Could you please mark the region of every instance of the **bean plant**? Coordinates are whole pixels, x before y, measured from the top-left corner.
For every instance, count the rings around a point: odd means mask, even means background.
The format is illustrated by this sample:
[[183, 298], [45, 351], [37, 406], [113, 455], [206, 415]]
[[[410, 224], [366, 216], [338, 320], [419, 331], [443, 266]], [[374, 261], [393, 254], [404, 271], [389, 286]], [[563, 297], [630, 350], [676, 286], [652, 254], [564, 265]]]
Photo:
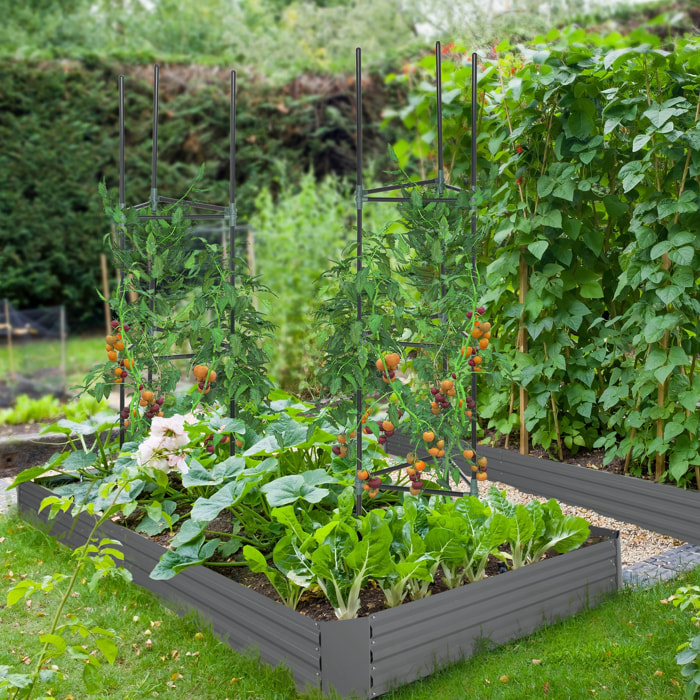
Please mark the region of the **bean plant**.
[[[501, 362], [484, 392], [479, 414], [487, 426], [508, 439], [513, 432], [561, 458], [580, 449], [605, 448], [605, 464], [618, 457], [629, 471], [686, 486], [699, 485], [700, 465], [696, 408], [700, 395], [695, 359], [699, 351], [697, 319], [700, 308], [696, 278], [697, 259], [700, 68], [697, 38], [686, 38], [664, 45], [659, 37], [640, 29], [625, 37], [571, 29], [550, 32], [521, 47], [500, 43], [494, 56], [471, 66], [471, 54], [454, 46], [442, 58], [447, 179], [462, 184], [471, 167], [465, 141], [472, 125], [469, 89], [473, 69], [478, 71], [478, 172], [488, 200], [482, 216], [490, 232], [479, 254], [479, 268], [487, 289], [481, 299], [497, 328]], [[401, 119], [416, 137], [396, 146], [403, 165], [415, 158], [428, 172], [434, 162], [435, 125], [432, 90], [423, 79], [435, 69], [435, 56], [428, 56], [388, 79], [410, 84], [409, 105], [386, 116]]]

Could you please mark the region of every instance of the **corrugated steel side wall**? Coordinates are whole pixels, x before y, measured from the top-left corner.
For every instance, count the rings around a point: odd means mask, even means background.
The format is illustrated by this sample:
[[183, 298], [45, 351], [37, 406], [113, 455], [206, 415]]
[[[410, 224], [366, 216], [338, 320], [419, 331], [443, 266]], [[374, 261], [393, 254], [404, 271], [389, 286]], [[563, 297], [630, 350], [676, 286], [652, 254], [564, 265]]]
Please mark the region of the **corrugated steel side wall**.
[[[263, 660], [272, 664], [284, 663], [290, 667], [299, 686], [303, 687], [307, 684], [319, 685], [320, 679], [320, 627], [318, 623], [299, 614], [204, 567], [191, 568], [166, 581], [157, 581], [149, 578], [149, 574], [165, 550], [156, 543], [110, 522], [100, 528], [100, 535], [121, 541], [126, 555], [123, 565], [132, 572], [135, 583], [146, 588], [182, 611], [193, 608], [199, 611], [212, 625], [214, 631], [234, 649], [241, 651], [251, 647], [257, 647]], [[53, 523], [52, 534], [69, 546], [76, 547], [84, 544], [94, 522], [86, 513], [80, 516], [70, 537], [65, 537], [74, 523], [73, 518], [65, 514], [59, 514]], [[18, 507], [25, 516], [35, 519], [41, 500], [51, 492], [31, 483], [20, 485], [18, 492]], [[48, 510], [38, 515], [41, 521], [45, 523]]]
[[620, 575], [619, 540], [615, 537], [589, 547], [441, 594], [437, 598], [417, 601], [399, 609], [384, 611], [370, 616], [372, 659], [372, 697], [377, 696], [397, 686], [430, 674], [438, 667], [472, 654], [476, 645], [486, 642], [497, 644], [528, 634], [542, 625], [570, 616], [584, 607], [592, 605], [618, 588]]
[[[488, 472], [490, 479], [503, 482], [528, 493], [560, 500], [569, 504], [589, 508], [605, 515], [696, 544], [700, 544], [700, 491], [685, 490], [666, 484], [659, 484], [636, 478], [523, 455], [516, 452], [479, 446], [479, 452], [488, 458]], [[392, 454], [404, 455], [412, 448], [407, 438], [398, 433], [388, 441], [386, 446]], [[466, 462], [460, 455], [455, 461], [466, 468]], [[487, 489], [489, 481], [481, 482], [480, 489]]]

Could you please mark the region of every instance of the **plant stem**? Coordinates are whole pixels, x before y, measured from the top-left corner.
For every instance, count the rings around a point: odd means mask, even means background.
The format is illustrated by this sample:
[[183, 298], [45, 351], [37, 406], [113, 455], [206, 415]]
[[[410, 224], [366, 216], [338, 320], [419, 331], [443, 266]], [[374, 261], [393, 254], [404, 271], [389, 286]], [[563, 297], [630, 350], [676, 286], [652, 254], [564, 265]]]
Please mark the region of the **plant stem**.
[[[551, 403], [553, 412], [558, 449], [559, 460], [563, 462], [563, 454], [561, 436], [558, 420], [558, 412], [554, 392], [550, 390]], [[548, 361], [547, 347], [545, 342], [543, 345], [545, 360]]]

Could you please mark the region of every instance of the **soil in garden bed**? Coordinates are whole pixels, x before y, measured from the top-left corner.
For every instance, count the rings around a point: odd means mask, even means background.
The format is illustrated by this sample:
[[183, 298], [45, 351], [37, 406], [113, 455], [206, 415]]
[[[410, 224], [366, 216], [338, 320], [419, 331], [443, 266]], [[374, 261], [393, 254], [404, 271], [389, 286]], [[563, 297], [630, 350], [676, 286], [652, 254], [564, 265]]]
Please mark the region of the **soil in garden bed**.
[[[264, 573], [253, 572], [246, 566], [215, 566], [206, 567], [269, 598], [281, 603], [280, 598]], [[319, 590], [310, 590], [303, 595], [296, 609], [301, 614], [318, 621], [331, 621], [337, 619], [332, 606]], [[360, 607], [357, 617], [363, 617], [387, 609], [383, 590], [372, 580], [360, 593]], [[503, 563], [494, 556], [490, 556], [486, 569], [486, 578], [501, 575], [508, 572]], [[435, 579], [428, 589], [431, 596], [436, 595], [449, 589], [444, 582], [440, 567], [435, 575]], [[231, 519], [226, 514], [209, 523], [209, 528], [221, 532], [231, 531]], [[166, 532], [149, 538], [163, 546], [167, 547], [174, 534]], [[602, 541], [599, 536], [591, 536], [580, 546], [585, 547]], [[545, 554], [544, 559], [560, 556], [553, 548]], [[510, 554], [510, 545], [504, 544], [498, 549]], [[216, 556], [211, 561], [217, 562]]]
[[[603, 465], [605, 450], [578, 451], [575, 455], [563, 445], [562, 451], [564, 463], [575, 465], [616, 474], [624, 475], [624, 458], [616, 457], [607, 465]], [[497, 440], [492, 442], [487, 446], [499, 449], [506, 449], [513, 452], [519, 452], [519, 439], [517, 434], [511, 436], [507, 448], [505, 444], [505, 437], [501, 435]], [[559, 461], [556, 455], [556, 444], [551, 453], [539, 446], [531, 447], [529, 456], [552, 461]], [[650, 474], [645, 474], [638, 476], [629, 471], [628, 476], [654, 481], [654, 476]], [[493, 433], [489, 432], [487, 436], [493, 440]]]

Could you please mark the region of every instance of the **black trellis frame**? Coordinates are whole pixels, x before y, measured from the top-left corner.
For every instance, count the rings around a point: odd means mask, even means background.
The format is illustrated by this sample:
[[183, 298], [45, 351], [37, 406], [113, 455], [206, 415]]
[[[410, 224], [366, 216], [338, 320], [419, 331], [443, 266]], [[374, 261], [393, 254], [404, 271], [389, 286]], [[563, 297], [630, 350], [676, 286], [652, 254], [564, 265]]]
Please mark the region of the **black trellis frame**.
[[[186, 213], [183, 218], [190, 220], [213, 220], [228, 221], [228, 240], [229, 282], [235, 286], [236, 276], [235, 250], [237, 222], [236, 193], [235, 189], [236, 161], [236, 71], [231, 71], [230, 77], [229, 170], [229, 202], [227, 206], [188, 200], [181, 200], [159, 195], [157, 182], [159, 95], [159, 64], [154, 64], [151, 184], [150, 200], [128, 207], [136, 211], [150, 207], [152, 212], [157, 212], [159, 204], [170, 204], [181, 202], [194, 208], [215, 213]], [[126, 169], [125, 164], [125, 96], [124, 75], [120, 75], [118, 80], [119, 100], [119, 210], [127, 210], [125, 190]], [[121, 415], [125, 405], [125, 387], [123, 382], [120, 386], [120, 447], [124, 440], [124, 419]], [[172, 215], [154, 214], [138, 214], [138, 220], [172, 220]], [[195, 354], [187, 353], [160, 356], [156, 359], [170, 360], [177, 359], [191, 359]], [[119, 227], [119, 245], [122, 250], [125, 245], [125, 224], [123, 220]], [[230, 417], [236, 418], [236, 402], [232, 397], [229, 407]], [[232, 335], [235, 331], [235, 317], [233, 309], [230, 314], [229, 328]], [[230, 454], [235, 454], [235, 440], [230, 440]], [[148, 367], [149, 383], [152, 378], [152, 367]], [[154, 332], [154, 328], [148, 328], [149, 335]], [[122, 280], [125, 276], [125, 271], [121, 270]], [[156, 291], [152, 285], [149, 290]], [[154, 285], [153, 280], [148, 283]], [[151, 296], [151, 308], [153, 303]]]
[[[361, 48], [356, 48], [356, 124], [357, 138], [356, 185], [357, 273], [362, 272], [363, 258], [363, 203], [368, 202], [397, 203], [411, 201], [407, 196], [382, 196], [387, 193], [423, 185], [437, 185], [438, 198], [423, 198], [422, 202], [439, 202], [455, 205], [457, 198], [442, 198], [443, 191], [463, 192], [462, 188], [445, 183], [444, 175], [441, 64], [441, 42], [435, 44], [436, 68], [437, 140], [438, 167], [436, 177], [422, 180], [367, 189], [363, 188], [362, 107], [362, 81]], [[471, 164], [470, 185], [473, 198], [477, 193], [477, 92], [478, 76], [477, 71], [478, 55], [472, 52], [471, 61], [472, 69], [471, 92]], [[363, 430], [357, 429], [356, 471], [363, 469]], [[462, 478], [470, 487], [469, 494], [478, 496], [477, 482], [473, 476], [468, 476], [462, 468], [453, 463]], [[363, 481], [355, 476], [356, 514], [360, 515], [362, 510]], [[364, 404], [363, 389], [358, 387], [356, 394], [357, 425], [361, 426]], [[465, 496], [464, 492], [430, 489], [423, 489], [422, 493], [459, 497]], [[473, 203], [471, 211], [471, 240], [475, 241], [477, 226], [476, 207]], [[471, 447], [476, 451], [477, 443], [476, 415], [471, 417]], [[390, 473], [408, 466], [407, 462], [371, 473], [376, 476]], [[477, 281], [476, 254], [476, 243], [472, 249], [471, 268], [472, 280]], [[404, 347], [436, 347], [432, 344], [401, 341], [397, 344]], [[394, 485], [382, 485], [381, 489], [408, 493], [409, 487]], [[471, 372], [471, 394], [477, 401], [477, 390], [476, 371]], [[362, 322], [361, 296], [357, 293], [356, 321]], [[446, 270], [445, 263], [441, 263], [442, 293], [443, 299], [445, 295], [444, 277]], [[447, 371], [447, 360], [443, 357], [443, 367]]]

